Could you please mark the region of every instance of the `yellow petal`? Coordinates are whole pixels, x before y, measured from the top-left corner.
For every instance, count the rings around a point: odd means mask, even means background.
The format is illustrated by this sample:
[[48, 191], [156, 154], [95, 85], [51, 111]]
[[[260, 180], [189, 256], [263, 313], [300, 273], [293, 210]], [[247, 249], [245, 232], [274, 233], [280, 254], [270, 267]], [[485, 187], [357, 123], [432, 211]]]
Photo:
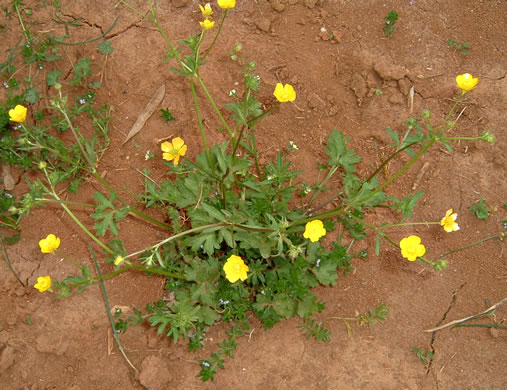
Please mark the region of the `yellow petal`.
[[177, 137], [172, 140], [172, 144], [174, 149], [180, 149], [184, 144], [184, 140], [182, 139], [183, 138]]
[[173, 148], [173, 147], [171, 143], [167, 141], [166, 141], [161, 144], [161, 150], [164, 152], [169, 153]]

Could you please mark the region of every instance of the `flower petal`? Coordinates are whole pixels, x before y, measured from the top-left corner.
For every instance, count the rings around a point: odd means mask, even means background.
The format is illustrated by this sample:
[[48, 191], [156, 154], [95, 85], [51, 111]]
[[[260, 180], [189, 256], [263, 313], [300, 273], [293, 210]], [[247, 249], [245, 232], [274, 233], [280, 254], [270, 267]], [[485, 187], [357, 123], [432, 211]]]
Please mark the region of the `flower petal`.
[[184, 140], [182, 139], [183, 138], [177, 137], [172, 140], [172, 144], [174, 149], [180, 149], [184, 144]]

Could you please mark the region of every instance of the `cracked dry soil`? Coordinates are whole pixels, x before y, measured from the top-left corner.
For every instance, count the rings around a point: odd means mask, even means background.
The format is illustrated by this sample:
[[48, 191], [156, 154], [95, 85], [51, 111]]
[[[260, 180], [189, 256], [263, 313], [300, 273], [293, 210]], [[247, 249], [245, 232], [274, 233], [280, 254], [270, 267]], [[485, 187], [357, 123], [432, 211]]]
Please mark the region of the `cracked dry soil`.
[[[211, 328], [203, 351], [189, 353], [184, 344], [175, 344], [146, 327], [134, 327], [120, 337], [127, 354], [140, 373], [134, 373], [113, 344], [102, 297], [97, 286], [62, 302], [51, 294], [40, 294], [31, 287], [40, 272], [61, 279], [74, 270], [55, 256], [42, 256], [36, 242], [51, 232], [62, 238], [62, 250], [81, 263], [91, 265], [86, 237], [60, 209], [49, 207], [33, 211], [23, 223], [21, 242], [8, 248], [9, 257], [28, 287], [20, 286], [4, 264], [0, 262], [0, 388], [5, 389], [253, 389], [507, 389], [507, 340], [505, 332], [491, 332], [483, 328], [445, 329], [432, 335], [423, 330], [482, 311], [507, 295], [505, 245], [496, 239], [448, 257], [449, 269], [438, 274], [418, 263], [405, 262], [394, 247], [383, 246], [380, 256], [374, 256], [374, 238], [356, 244], [358, 249], [369, 249], [369, 259], [354, 261], [355, 273], [340, 277], [336, 287], [316, 290], [327, 305], [319, 320], [335, 316], [353, 316], [383, 302], [391, 308], [387, 322], [370, 328], [356, 326], [349, 337], [342, 321], [324, 321], [333, 334], [329, 344], [306, 339], [298, 330], [299, 320], [283, 321], [267, 332], [254, 319], [252, 335], [239, 340], [238, 350], [212, 383], [200, 383], [198, 357], [208, 357], [225, 335], [226, 324]], [[469, 72], [480, 78], [479, 86], [465, 98], [454, 133], [474, 137], [491, 128], [497, 137], [496, 144], [456, 143], [452, 154], [435, 147], [387, 192], [402, 198], [407, 192], [424, 189], [425, 193], [413, 217], [413, 221], [438, 221], [451, 206], [459, 215], [460, 232], [449, 234], [435, 225], [392, 231], [392, 236], [400, 239], [408, 234], [418, 234], [434, 256], [500, 232], [507, 192], [505, 114], [507, 94], [506, 73], [506, 38], [507, 2], [500, 0], [415, 0], [411, 1], [343, 0], [239, 0], [202, 74], [220, 105], [228, 102], [228, 93], [240, 80], [240, 70], [227, 53], [240, 41], [248, 58], [255, 61], [264, 86], [260, 98], [267, 103], [276, 82], [292, 83], [299, 94], [295, 104], [285, 105], [264, 121], [257, 132], [264, 164], [293, 141], [300, 149], [286, 154], [294, 169], [305, 170], [301, 179], [311, 183], [317, 172], [316, 163], [325, 161], [323, 142], [334, 127], [351, 137], [351, 145], [363, 159], [361, 174], [367, 176], [392, 149], [385, 127], [403, 131], [402, 121], [429, 108], [434, 119], [443, 118], [456, 99], [455, 75]], [[102, 80], [97, 102], [113, 106], [112, 143], [98, 167], [119, 191], [141, 192], [143, 178], [130, 168], [149, 169], [155, 177], [162, 177], [165, 170], [158, 157], [145, 162], [146, 150], [159, 151], [155, 140], [173, 135], [184, 136], [192, 159], [202, 148], [186, 82], [168, 71], [163, 40], [151, 26], [113, 0], [62, 1], [62, 15], [83, 18], [81, 27], [72, 30], [72, 42], [85, 41], [105, 32], [115, 51], [105, 59], [92, 45], [66, 47], [65, 70], [87, 55], [94, 61], [94, 80]], [[111, 304], [140, 308], [162, 297], [164, 280], [126, 273], [106, 283]], [[157, 14], [173, 42], [199, 32], [198, 1], [157, 1]], [[121, 146], [126, 134], [157, 88], [164, 83], [167, 91], [161, 106], [169, 108], [177, 120], [167, 125], [155, 114], [135, 140]], [[161, 239], [161, 234], [133, 218], [121, 223], [121, 238], [130, 252]], [[2, 58], [20, 35], [19, 26], [11, 21], [1, 43]], [[393, 37], [386, 40], [382, 31], [385, 16], [393, 8], [400, 14]], [[483, 197], [492, 210], [491, 218], [481, 221], [471, 214], [472, 203]], [[203, 105], [202, 112], [212, 140], [223, 141], [210, 107]], [[101, 186], [90, 179], [71, 200], [88, 202]], [[379, 224], [394, 218], [389, 210], [380, 209], [367, 215], [368, 223]], [[429, 367], [425, 367], [412, 350], [414, 346], [435, 352]], [[468, 42], [471, 46], [467, 57], [448, 47], [447, 39]], [[33, 13], [34, 28], [43, 30], [51, 16], [41, 10]], [[500, 307], [494, 315], [482, 321], [500, 323], [507, 318], [506, 307]], [[20, 194], [27, 190], [22, 172], [16, 172], [20, 179], [13, 193]], [[390, 164], [387, 174], [394, 173], [407, 159]], [[130, 3], [146, 11], [146, 2], [138, 0]], [[90, 216], [79, 210], [79, 217], [91, 224]], [[414, 87], [413, 108], [406, 102]], [[45, 105], [44, 95], [37, 109]]]

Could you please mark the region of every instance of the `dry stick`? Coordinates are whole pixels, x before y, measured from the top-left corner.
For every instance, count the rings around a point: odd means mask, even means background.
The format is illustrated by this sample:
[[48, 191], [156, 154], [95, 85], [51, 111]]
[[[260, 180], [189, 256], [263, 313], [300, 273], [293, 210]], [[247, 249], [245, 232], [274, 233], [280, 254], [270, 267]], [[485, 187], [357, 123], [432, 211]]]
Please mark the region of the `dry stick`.
[[475, 318], [483, 316], [488, 314], [494, 310], [499, 306], [507, 302], [507, 297], [506, 297], [492, 306], [486, 310], [480, 313], [461, 319], [452, 321], [444, 325], [430, 329], [424, 330], [424, 332], [433, 332], [457, 325]]
[[412, 187], [412, 191], [416, 190], [420, 183], [423, 177], [429, 166], [429, 162], [425, 162], [422, 167]]

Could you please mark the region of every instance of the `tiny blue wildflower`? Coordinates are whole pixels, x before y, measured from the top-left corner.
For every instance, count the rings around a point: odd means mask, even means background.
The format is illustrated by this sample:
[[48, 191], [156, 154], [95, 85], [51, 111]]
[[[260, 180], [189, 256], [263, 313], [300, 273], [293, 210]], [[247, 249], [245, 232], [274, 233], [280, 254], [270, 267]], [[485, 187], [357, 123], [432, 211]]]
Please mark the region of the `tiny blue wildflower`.
[[202, 366], [206, 367], [210, 367], [210, 364], [204, 361], [200, 364], [202, 364]]
[[318, 259], [316, 263], [316, 266], [319, 267], [320, 265], [321, 259]]
[[9, 84], [7, 82], [3, 82], [4, 89], [5, 87], [6, 89], [9, 88]]
[[264, 295], [265, 295], [265, 290], [261, 290], [261, 294]]
[[4, 193], [5, 196], [9, 198], [10, 198], [14, 197], [12, 195], [8, 193]]
[[79, 102], [81, 104], [85, 104], [86, 100], [85, 102], [85, 99], [80, 99]]

